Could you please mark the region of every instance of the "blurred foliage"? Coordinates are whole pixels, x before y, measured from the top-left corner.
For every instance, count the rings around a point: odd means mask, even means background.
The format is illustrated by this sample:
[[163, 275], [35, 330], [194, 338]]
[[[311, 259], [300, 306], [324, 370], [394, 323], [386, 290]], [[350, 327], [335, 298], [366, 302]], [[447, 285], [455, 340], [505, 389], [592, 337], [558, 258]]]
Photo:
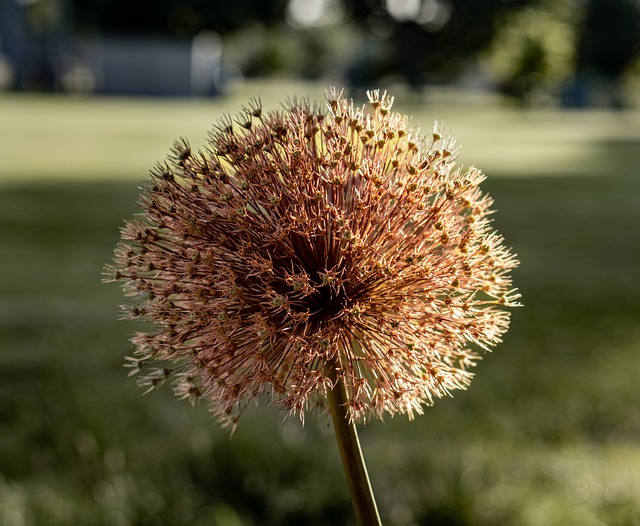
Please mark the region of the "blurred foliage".
[[225, 0], [144, 0], [133, 2], [125, 0], [76, 0], [79, 29], [98, 30], [109, 33], [172, 35], [180, 37], [191, 37], [203, 29], [210, 29], [224, 35], [257, 22], [270, 25], [283, 20], [287, 0], [277, 0], [266, 2], [259, 0], [238, 0], [230, 2]]
[[[0, 141], [3, 163], [0, 173], [0, 345], [0, 525], [13, 526], [353, 525], [341, 463], [327, 419], [308, 417], [304, 427], [267, 407], [248, 410], [233, 438], [218, 429], [203, 407], [193, 409], [164, 389], [144, 397], [122, 366], [133, 324], [116, 321], [122, 291], [100, 283], [102, 265], [109, 260], [123, 219], [133, 215], [140, 180], [178, 134], [200, 140], [216, 116], [239, 107], [258, 92], [270, 109], [287, 93], [322, 93], [321, 85], [263, 83], [246, 86], [244, 92], [210, 101], [147, 101], [0, 96]], [[525, 307], [514, 312], [512, 327], [503, 344], [481, 362], [471, 389], [439, 402], [411, 423], [399, 417], [361, 427], [362, 442], [385, 524], [452, 526], [634, 525], [640, 523], [640, 409], [637, 403], [637, 379], [640, 374], [640, 275], [637, 271], [640, 249], [634, 233], [639, 222], [640, 115], [636, 113], [529, 111], [469, 104], [468, 98], [412, 97], [397, 94], [397, 103], [427, 129], [434, 116], [455, 127], [466, 163], [473, 161], [490, 175], [485, 187], [496, 200], [496, 226], [523, 260], [513, 277], [524, 294]]]
[[[65, 48], [74, 60], [84, 61], [83, 38], [99, 35], [130, 35], [162, 37], [169, 39], [191, 39], [203, 31], [213, 31], [222, 36], [224, 71], [231, 79], [240, 71], [248, 77], [285, 73], [311, 78], [340, 77], [356, 88], [400, 81], [416, 90], [442, 83], [460, 83], [479, 88], [494, 88], [522, 102], [558, 102], [571, 107], [604, 106], [621, 107], [635, 101], [639, 74], [635, 65], [640, 55], [640, 3], [636, 0], [423, 0], [240, 0], [229, 2], [221, 0], [144, 0], [132, 3], [126, 0], [37, 0], [22, 2], [26, 17], [17, 16], [17, 7], [12, 12], [16, 23], [40, 48], [41, 73], [26, 87], [57, 88], [51, 77], [64, 65], [56, 50]], [[9, 40], [14, 31], [0, 31], [0, 47], [11, 60], [23, 60], [12, 50], [18, 44]], [[6, 73], [0, 83], [10, 84]], [[77, 36], [81, 46], [71, 45]], [[71, 38], [73, 24], [76, 34]]]
[[[580, 25], [575, 64], [576, 83], [590, 84], [599, 83], [599, 95], [603, 102], [614, 107], [621, 107], [627, 104], [624, 82], [633, 70], [631, 66], [640, 56], [640, 3], [635, 0], [588, 0]], [[590, 103], [588, 92], [579, 95], [583, 98], [578, 103]]]
[[548, 5], [533, 6], [505, 13], [503, 18], [498, 24], [498, 29], [490, 47], [484, 55], [489, 70], [498, 83], [502, 91], [519, 99], [538, 98], [547, 98], [551, 94], [558, 91], [562, 85], [572, 79], [575, 54], [576, 29], [572, 22], [576, 13], [566, 9], [566, 4], [555, 2]]
[[594, 105], [623, 106], [634, 99], [625, 93], [625, 86], [631, 83], [634, 76], [632, 64], [640, 55], [640, 4], [634, 0], [587, 0], [583, 2], [568, 0], [559, 2], [542, 0], [534, 5], [508, 14], [499, 23], [493, 43], [484, 55], [487, 64], [502, 91], [521, 100], [538, 100], [547, 101], [553, 96], [561, 95], [566, 105], [580, 107]]
[[466, 75], [486, 76], [506, 94], [525, 101], [547, 101], [561, 95], [566, 104], [577, 106], [596, 104], [622, 105], [626, 103], [624, 83], [633, 77], [632, 63], [640, 54], [640, 4], [635, 0], [490, 0], [479, 2], [472, 0], [312, 0], [279, 0], [275, 2], [240, 0], [233, 2], [190, 0], [173, 0], [130, 2], [123, 0], [79, 1], [76, 5], [79, 29], [112, 33], [155, 34], [178, 37], [191, 37], [203, 30], [213, 30], [224, 36], [227, 59], [238, 65], [246, 75], [266, 75], [282, 71], [294, 72], [308, 78], [341, 73], [354, 86], [372, 85], [383, 79], [400, 78], [417, 90], [427, 83], [453, 82]]
[[612, 79], [616, 79], [620, 77], [640, 51], [640, 3], [636, 0], [589, 0], [586, 4], [585, 10], [579, 28], [579, 37], [577, 47], [576, 69], [579, 74], [593, 71]]
[[358, 40], [353, 31], [346, 25], [312, 27], [302, 31], [285, 24], [272, 27], [256, 24], [245, 27], [229, 35], [225, 42], [226, 58], [239, 66], [244, 74], [251, 77], [268, 76], [280, 72], [294, 72], [302, 78], [313, 79], [337, 73], [349, 67], [351, 58], [345, 51], [358, 48]]
[[[472, 0], [426, 0], [422, 2], [393, 2], [382, 0], [344, 0], [353, 14], [353, 21], [375, 39], [385, 40], [392, 50], [383, 69], [385, 74], [400, 73], [412, 86], [419, 87], [428, 79], [438, 81], [451, 81], [459, 74], [462, 66], [468, 65], [473, 55], [490, 43], [496, 30], [496, 23], [503, 14], [533, 2], [530, 0], [516, 0], [509, 2], [494, 0], [479, 2]], [[359, 83], [371, 82], [366, 75], [367, 68], [364, 64], [359, 70], [360, 77], [355, 80]], [[405, 7], [406, 12], [393, 13], [392, 4]], [[414, 11], [406, 9], [406, 4], [415, 4], [420, 7]]]

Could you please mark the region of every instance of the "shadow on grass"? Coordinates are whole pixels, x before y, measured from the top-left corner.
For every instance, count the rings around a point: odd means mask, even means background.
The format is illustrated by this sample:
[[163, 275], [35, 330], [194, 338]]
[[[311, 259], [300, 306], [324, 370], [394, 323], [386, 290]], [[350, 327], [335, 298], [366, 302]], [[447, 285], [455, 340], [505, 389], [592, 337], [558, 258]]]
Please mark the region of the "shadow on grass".
[[[218, 429], [203, 407], [194, 410], [172, 398], [168, 388], [143, 398], [134, 381], [126, 380], [122, 364], [133, 325], [116, 321], [121, 295], [117, 286], [100, 284], [103, 263], [109, 262], [123, 219], [133, 216], [138, 191], [135, 183], [5, 185], [0, 193], [0, 234], [2, 257], [0, 316], [0, 524], [72, 525], [143, 524], [191, 525], [292, 524], [324, 525], [351, 524], [351, 511], [333, 437], [325, 419], [311, 417], [304, 428], [263, 407], [244, 416], [233, 439]], [[496, 225], [523, 262], [513, 276], [524, 297], [525, 308], [516, 311], [505, 343], [479, 365], [477, 378], [468, 391], [441, 402], [412, 424], [400, 418], [367, 426], [361, 434], [385, 522], [398, 525], [589, 524], [632, 524], [640, 507], [640, 449], [634, 442], [640, 431], [640, 412], [637, 403], [640, 302], [640, 245], [637, 241], [639, 177], [492, 179], [484, 186], [496, 200]]]

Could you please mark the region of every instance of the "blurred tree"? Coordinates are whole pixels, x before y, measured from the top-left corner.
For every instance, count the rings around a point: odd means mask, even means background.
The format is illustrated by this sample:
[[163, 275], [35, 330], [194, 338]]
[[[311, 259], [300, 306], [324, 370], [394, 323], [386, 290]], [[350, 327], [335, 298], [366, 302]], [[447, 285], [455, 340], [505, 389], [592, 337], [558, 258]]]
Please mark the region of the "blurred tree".
[[624, 74], [634, 61], [640, 54], [640, 2], [636, 0], [588, 0], [583, 19], [580, 25], [575, 66], [574, 98], [572, 102], [576, 105], [588, 104], [593, 97], [592, 92], [598, 88], [593, 85], [599, 82], [603, 84], [599, 91], [607, 94], [609, 105], [622, 106], [624, 102], [621, 92], [621, 82]]
[[584, 2], [573, 0], [540, 0], [538, 4], [510, 12], [499, 22], [496, 37], [484, 57], [487, 66], [497, 84], [503, 92], [525, 102], [548, 99], [561, 94], [564, 105], [579, 107], [597, 104], [624, 106], [623, 81], [634, 60], [640, 56], [640, 2], [636, 0], [588, 0]]
[[582, 105], [587, 86], [596, 80], [616, 92], [622, 76], [640, 50], [640, 0], [422, 0], [237, 0], [230, 2], [226, 0], [76, 0], [76, 17], [78, 29], [88, 28], [106, 33], [159, 35], [191, 38], [203, 29], [214, 30], [237, 50], [235, 59], [247, 73], [266, 74], [279, 69], [289, 69], [308, 76], [318, 76], [333, 68], [347, 69], [348, 81], [353, 85], [366, 85], [388, 76], [400, 76], [417, 90], [426, 82], [450, 82], [482, 55], [498, 86], [505, 92], [524, 101], [556, 93], [571, 83], [570, 96], [574, 105]]
[[583, 21], [581, 25], [577, 51], [576, 69], [578, 73], [587, 72], [595, 72], [611, 79], [619, 78], [640, 50], [640, 2], [636, 0], [588, 0]]
[[113, 33], [150, 34], [169, 36], [191, 37], [202, 29], [210, 29], [222, 34], [233, 31], [257, 21], [269, 25], [284, 19], [287, 0], [275, 0], [267, 2], [260, 0], [142, 0], [134, 2], [127, 0], [76, 0], [80, 26], [96, 28], [101, 31]]
[[365, 76], [368, 71], [380, 74], [401, 74], [413, 87], [418, 87], [429, 77], [436, 80], [452, 80], [472, 55], [489, 45], [495, 35], [501, 15], [525, 5], [534, 4], [537, 0], [486, 0], [479, 2], [472, 0], [344, 0], [354, 22], [375, 39], [388, 41], [393, 47], [393, 53], [387, 56], [385, 67], [370, 67], [365, 64], [356, 64], [352, 70], [354, 74], [352, 80], [356, 83], [364, 83], [374, 80]]
[[[384, 70], [403, 74], [412, 84], [419, 84], [427, 71], [446, 78], [451, 77], [470, 53], [487, 45], [495, 34], [497, 17], [506, 10], [533, 3], [537, 0], [486, 0], [479, 2], [472, 0], [341, 0], [350, 16], [351, 23], [359, 27], [369, 36], [386, 40], [385, 46], [391, 45], [394, 51], [389, 54], [384, 67], [370, 68], [371, 72]], [[169, 35], [190, 37], [203, 29], [210, 29], [224, 35], [257, 23], [272, 27], [285, 21], [290, 0], [277, 0], [266, 2], [258, 0], [142, 0], [135, 2], [125, 0], [75, 0], [79, 27], [114, 33]]]
[[548, 98], [572, 77], [575, 54], [576, 23], [580, 15], [579, 7], [573, 2], [542, 1], [537, 6], [528, 6], [505, 14], [499, 22], [497, 32], [492, 44], [483, 55], [484, 62], [493, 80], [501, 91], [519, 100], [528, 102]]

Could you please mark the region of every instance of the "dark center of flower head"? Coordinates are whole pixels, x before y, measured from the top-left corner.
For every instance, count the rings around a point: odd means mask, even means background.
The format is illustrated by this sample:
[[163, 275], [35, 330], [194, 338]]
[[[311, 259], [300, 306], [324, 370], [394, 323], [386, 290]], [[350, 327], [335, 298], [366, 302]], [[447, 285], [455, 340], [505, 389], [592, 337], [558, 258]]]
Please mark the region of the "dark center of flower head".
[[328, 321], [334, 318], [348, 306], [349, 298], [343, 286], [338, 288], [331, 283], [325, 283], [316, 288], [316, 291], [307, 298], [305, 308], [309, 309], [311, 320], [320, 324]]
[[[308, 332], [310, 327], [317, 330], [341, 319], [356, 296], [363, 296], [363, 291], [353, 276], [346, 277], [347, 271], [338, 272], [324, 269], [319, 261], [304, 261], [305, 257], [297, 258], [297, 254], [292, 258], [298, 261], [303, 270], [292, 277], [283, 281], [279, 280], [271, 283], [276, 290], [272, 295], [272, 305], [286, 317], [305, 322], [292, 330]], [[281, 265], [285, 268], [290, 261]]]

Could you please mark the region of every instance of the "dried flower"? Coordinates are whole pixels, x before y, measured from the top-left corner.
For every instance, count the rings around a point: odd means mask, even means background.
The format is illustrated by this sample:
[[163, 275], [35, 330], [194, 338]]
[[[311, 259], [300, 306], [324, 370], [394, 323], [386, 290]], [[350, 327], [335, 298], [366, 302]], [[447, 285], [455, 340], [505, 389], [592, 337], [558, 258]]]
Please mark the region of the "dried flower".
[[468, 386], [479, 350], [489, 350], [507, 329], [510, 315], [503, 307], [517, 304], [509, 273], [518, 264], [488, 220], [492, 200], [477, 187], [485, 178], [479, 170], [455, 168], [455, 145], [438, 126], [426, 137], [408, 126], [408, 118], [390, 110], [394, 99], [377, 91], [368, 93], [369, 106], [357, 107], [334, 89], [326, 94], [326, 109], [305, 101], [290, 101], [285, 109], [266, 114], [255, 99], [235, 121], [227, 117], [210, 135], [210, 150], [194, 154], [185, 140], [175, 144], [170, 163], [157, 167], [142, 197], [143, 214], [125, 226], [112, 271], [114, 279], [124, 281], [125, 292], [137, 299], [128, 316], [153, 322], [153, 329], [132, 338], [137, 350], [130, 363], [133, 373], [143, 371], [142, 384], [152, 389], [171, 378], [177, 395], [192, 402], [203, 396], [220, 419], [233, 426], [245, 405], [263, 392], [269, 393], [273, 402], [302, 417], [307, 407], [323, 400], [335, 377], [344, 382], [349, 400], [347, 414], [352, 421], [402, 412], [411, 418], [438, 397]]

